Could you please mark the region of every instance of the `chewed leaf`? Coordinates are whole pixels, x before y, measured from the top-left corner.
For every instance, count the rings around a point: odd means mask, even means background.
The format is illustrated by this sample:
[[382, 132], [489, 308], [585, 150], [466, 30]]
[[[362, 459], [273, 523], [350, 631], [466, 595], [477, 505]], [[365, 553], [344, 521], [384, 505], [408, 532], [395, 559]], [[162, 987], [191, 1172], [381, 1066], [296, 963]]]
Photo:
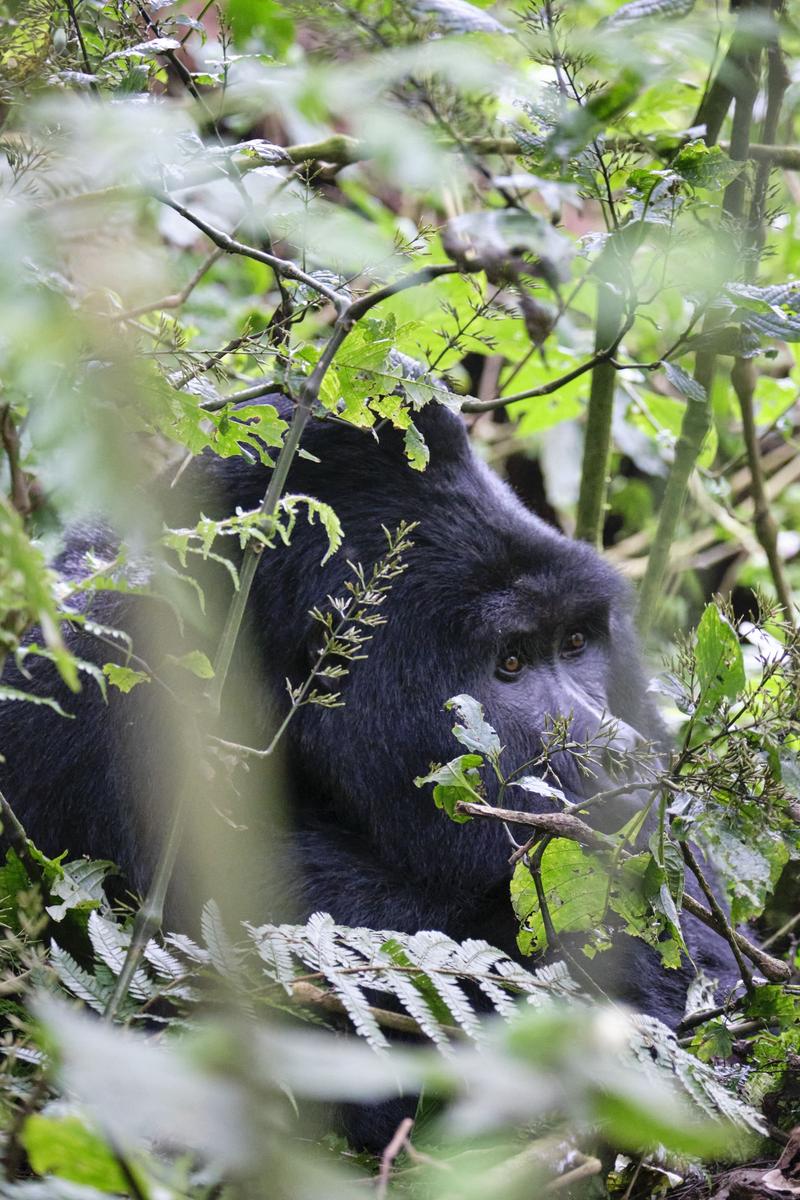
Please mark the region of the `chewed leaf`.
[[103, 667], [103, 672], [111, 684], [122, 692], [126, 694], [139, 684], [151, 682], [151, 678], [147, 673], [113, 663], [106, 663]]
[[554, 800], [564, 805], [568, 804], [567, 798], [561, 789], [536, 776], [527, 775], [517, 779], [509, 780], [507, 785], [521, 788], [527, 792], [549, 799]]
[[463, 694], [450, 698], [445, 704], [445, 709], [450, 710], [455, 709], [463, 724], [456, 724], [452, 731], [457, 740], [470, 750], [491, 756], [499, 755], [501, 748], [500, 741], [494, 729], [486, 722], [482, 705], [470, 695]]
[[746, 681], [742, 650], [735, 630], [713, 603], [706, 607], [697, 629], [695, 648], [697, 675], [700, 691], [697, 706], [697, 714], [713, 712], [722, 700], [733, 700], [743, 689]]
[[416, 470], [423, 471], [429, 463], [430, 453], [424, 438], [416, 426], [412, 424], [405, 430], [404, 443], [405, 453], [411, 467]]

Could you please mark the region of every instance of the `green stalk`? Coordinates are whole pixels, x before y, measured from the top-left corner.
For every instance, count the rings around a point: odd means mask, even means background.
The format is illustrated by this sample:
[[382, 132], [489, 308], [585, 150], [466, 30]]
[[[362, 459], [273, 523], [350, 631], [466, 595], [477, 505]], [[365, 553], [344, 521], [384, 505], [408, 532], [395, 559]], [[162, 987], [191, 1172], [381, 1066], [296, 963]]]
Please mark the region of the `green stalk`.
[[651, 626], [661, 601], [671, 547], [675, 538], [690, 478], [710, 426], [710, 408], [708, 394], [713, 377], [715, 356], [709, 352], [697, 355], [695, 379], [703, 388], [703, 397], [687, 398], [680, 433], [660, 510], [657, 528], [640, 591], [638, 618], [640, 631], [645, 635]]
[[[601, 546], [605, 513], [611, 450], [611, 431], [616, 374], [616, 368], [608, 358], [603, 358], [593, 368], [591, 380], [575, 536], [596, 546]], [[605, 354], [618, 337], [623, 315], [623, 299], [606, 275], [598, 284], [595, 347], [595, 356]]]

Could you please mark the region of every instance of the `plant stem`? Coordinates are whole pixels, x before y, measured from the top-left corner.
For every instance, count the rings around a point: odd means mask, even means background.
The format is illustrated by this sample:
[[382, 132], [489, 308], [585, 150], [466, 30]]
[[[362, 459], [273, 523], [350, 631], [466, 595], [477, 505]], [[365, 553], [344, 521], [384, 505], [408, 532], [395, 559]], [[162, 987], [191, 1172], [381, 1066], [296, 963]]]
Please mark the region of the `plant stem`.
[[[349, 307], [337, 320], [332, 335], [314, 369], [302, 387], [287, 436], [282, 448], [260, 507], [261, 513], [266, 517], [275, 517], [289, 471], [300, 444], [301, 438], [325, 375], [339, 347], [351, 329], [353, 324]], [[233, 597], [220, 641], [214, 666], [214, 678], [208, 693], [213, 712], [220, 712], [221, 699], [258, 564], [264, 545], [250, 540], [245, 550], [239, 577], [239, 586]]]
[[575, 537], [598, 546], [601, 544], [605, 512], [611, 447], [611, 431], [616, 375], [616, 369], [606, 356], [610, 348], [616, 344], [623, 315], [622, 299], [619, 290], [604, 273], [598, 284], [595, 347], [596, 364], [593, 369], [588, 407], [580, 490], [577, 512]]
[[[659, 608], [663, 593], [663, 584], [671, 550], [684, 502], [690, 477], [710, 426], [709, 400], [704, 386], [703, 395], [696, 398], [687, 397], [680, 433], [660, 509], [658, 524], [649, 555], [639, 598], [638, 621], [642, 636], [647, 633]], [[708, 379], [713, 369], [713, 356], [708, 354], [698, 355], [694, 380], [700, 384], [700, 375]]]
[[103, 1013], [103, 1019], [109, 1023], [114, 1020], [127, 993], [135, 973], [139, 966], [148, 942], [162, 926], [166, 896], [182, 840], [190, 794], [195, 789], [187, 780], [181, 787], [164, 844], [161, 849], [156, 865], [154, 876], [143, 903], [136, 913], [131, 939], [112, 994]]
[[751, 485], [754, 508], [755, 533], [766, 555], [775, 589], [786, 621], [795, 630], [797, 625], [792, 591], [788, 581], [778, 546], [778, 528], [771, 511], [765, 488], [765, 482], [754, 412], [754, 395], [757, 377], [755, 365], [751, 359], [736, 359], [731, 374], [731, 381], [738, 400], [742, 418], [743, 433], [751, 479]]
[[[643, 635], [649, 631], [660, 605], [670, 552], [676, 533], [690, 479], [710, 425], [710, 395], [715, 369], [715, 354], [705, 351], [697, 354], [694, 379], [703, 391], [703, 398], [687, 398], [681, 429], [661, 508], [656, 532], [640, 592], [638, 622]], [[746, 25], [735, 33], [728, 53], [708, 97], [716, 94], [719, 102], [713, 121], [708, 117], [706, 141], [709, 146], [715, 142], [732, 97], [736, 97], [730, 148], [730, 158], [742, 162], [748, 158], [753, 109], [757, 93], [758, 71], [762, 48]], [[723, 200], [723, 211], [734, 220], [741, 219], [745, 181], [741, 174], [726, 189]], [[719, 319], [712, 312], [704, 324], [704, 330], [712, 329]]]

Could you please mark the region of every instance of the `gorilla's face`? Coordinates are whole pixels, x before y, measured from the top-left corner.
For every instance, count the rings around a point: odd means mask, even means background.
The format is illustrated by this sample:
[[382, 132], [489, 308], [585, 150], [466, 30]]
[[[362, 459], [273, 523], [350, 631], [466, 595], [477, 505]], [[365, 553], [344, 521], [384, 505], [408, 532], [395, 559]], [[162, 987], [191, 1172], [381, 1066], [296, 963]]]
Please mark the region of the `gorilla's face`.
[[[537, 527], [530, 528], [528, 514], [519, 513], [521, 544], [527, 545], [529, 568], [521, 571], [508, 561], [509, 587], [484, 595], [482, 626], [487, 633], [481, 672], [472, 676], [473, 694], [481, 700], [504, 745], [504, 769], [540, 774], [559, 786], [572, 801], [583, 798], [620, 783], [611, 775], [646, 732], [651, 713], [639, 693], [638, 711], [628, 702], [631, 688], [642, 688], [624, 589], [603, 563], [586, 549], [561, 540], [553, 544]], [[622, 822], [632, 806], [616, 804], [598, 809], [597, 824], [606, 829]], [[514, 791], [512, 807], [524, 802], [521, 791]]]
[[[481, 856], [508, 858], [501, 830], [455, 829], [432, 804], [429, 790], [416, 791], [412, 779], [460, 753], [444, 702], [464, 692], [479, 700], [503, 745], [502, 770], [543, 774], [575, 800], [620, 783], [608, 777], [608, 757], [657, 729], [639, 666], [626, 586], [589, 546], [567, 539], [531, 515], [469, 449], [459, 424], [445, 413], [446, 451], [420, 476], [361, 440], [358, 468], [347, 462], [348, 443], [338, 449], [338, 460], [352, 488], [339, 494], [333, 473], [315, 480], [342, 517], [347, 539], [345, 556], [368, 564], [380, 556], [383, 526], [394, 529], [400, 520], [417, 521], [406, 573], [395, 582], [383, 610], [388, 623], [376, 631], [365, 661], [354, 664], [343, 689], [345, 706], [337, 710], [307, 709], [298, 715], [294, 734], [311, 790], [327, 798], [327, 812], [344, 825], [365, 828], [378, 844], [386, 835], [387, 821], [407, 826], [410, 855], [419, 839], [434, 837], [445, 848], [455, 830], [461, 838], [459, 856], [465, 871], [463, 847], [473, 840], [476, 872], [487, 870]], [[597, 825], [617, 828], [638, 805], [638, 796], [598, 810]], [[503, 802], [519, 808], [552, 809], [554, 801], [513, 789]], [[496, 800], [499, 784], [487, 770], [487, 799]], [[324, 590], [335, 595], [341, 584], [332, 584]]]

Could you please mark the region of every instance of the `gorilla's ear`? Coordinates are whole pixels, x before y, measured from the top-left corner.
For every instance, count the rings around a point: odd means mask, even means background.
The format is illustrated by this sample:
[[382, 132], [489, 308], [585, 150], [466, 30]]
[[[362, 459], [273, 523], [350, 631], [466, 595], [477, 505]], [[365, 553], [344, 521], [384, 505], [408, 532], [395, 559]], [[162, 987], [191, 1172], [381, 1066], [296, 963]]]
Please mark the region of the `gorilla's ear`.
[[[435, 400], [431, 400], [421, 410], [411, 413], [413, 422], [423, 437], [430, 452], [431, 465], [465, 461], [471, 454], [465, 421], [458, 411]], [[394, 449], [396, 442], [402, 452], [402, 434], [385, 426], [380, 435], [381, 444]]]

